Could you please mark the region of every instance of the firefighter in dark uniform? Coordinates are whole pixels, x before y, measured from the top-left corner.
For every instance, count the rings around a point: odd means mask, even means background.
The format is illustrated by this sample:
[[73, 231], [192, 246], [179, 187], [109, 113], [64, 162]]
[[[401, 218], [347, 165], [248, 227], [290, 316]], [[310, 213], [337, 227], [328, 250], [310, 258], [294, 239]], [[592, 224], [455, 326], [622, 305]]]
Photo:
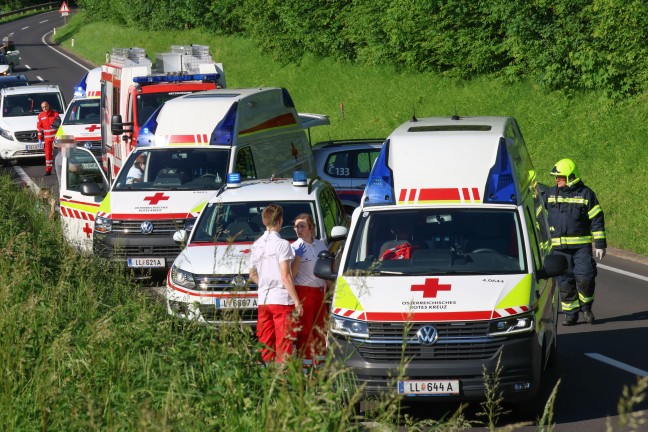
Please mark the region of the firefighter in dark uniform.
[[571, 159], [562, 159], [556, 163], [551, 172], [556, 178], [556, 185], [547, 192], [546, 205], [552, 241], [552, 253], [566, 256], [568, 263], [568, 271], [556, 279], [559, 287], [562, 308], [565, 318], [562, 324], [568, 326], [577, 324], [579, 312], [583, 312], [584, 321], [591, 324], [595, 320], [592, 310], [595, 289], [596, 263], [593, 258], [592, 247], [593, 241], [596, 258], [600, 260], [606, 255], [606, 240], [603, 211], [594, 192], [581, 181], [577, 167]]

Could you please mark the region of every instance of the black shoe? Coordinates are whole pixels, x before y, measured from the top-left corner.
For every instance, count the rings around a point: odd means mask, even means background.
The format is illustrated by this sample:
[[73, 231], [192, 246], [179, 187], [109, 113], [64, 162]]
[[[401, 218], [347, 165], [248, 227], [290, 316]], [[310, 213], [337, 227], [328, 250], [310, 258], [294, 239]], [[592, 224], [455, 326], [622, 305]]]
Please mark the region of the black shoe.
[[565, 318], [562, 323], [563, 326], [571, 326], [576, 324], [578, 319], [578, 315], [576, 314], [568, 314], [570, 315], [565, 315]]
[[45, 172], [44, 176], [51, 176], [51, 172]]
[[593, 324], [595, 319], [594, 314], [590, 311], [584, 311], [584, 321], [589, 324]]

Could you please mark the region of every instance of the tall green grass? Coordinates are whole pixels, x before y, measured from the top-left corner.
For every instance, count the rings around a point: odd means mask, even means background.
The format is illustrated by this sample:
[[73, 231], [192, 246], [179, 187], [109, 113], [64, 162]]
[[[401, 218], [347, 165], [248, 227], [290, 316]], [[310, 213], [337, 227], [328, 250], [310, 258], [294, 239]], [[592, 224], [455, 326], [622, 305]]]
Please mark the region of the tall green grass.
[[[106, 23], [93, 23], [85, 26], [82, 12], [71, 19], [68, 26], [57, 31], [57, 41], [70, 50], [70, 39], [75, 38], [74, 52], [96, 64], [101, 64], [112, 47], [140, 46], [146, 48], [148, 53], [167, 52], [172, 44], [208, 44], [215, 61], [223, 62], [229, 87], [281, 86], [289, 89], [300, 111], [329, 114], [332, 126], [313, 130], [314, 140], [372, 137], [385, 137], [396, 127], [412, 117], [459, 115], [512, 115], [519, 122], [541, 181], [552, 185], [553, 180], [548, 173], [556, 161], [565, 157], [572, 157], [580, 167], [582, 178], [598, 195], [606, 215], [608, 243], [612, 246], [648, 255], [648, 242], [643, 241], [643, 233], [648, 227], [648, 213], [644, 211], [643, 198], [648, 196], [648, 109], [646, 95], [620, 103], [612, 103], [600, 94], [590, 93], [567, 97], [559, 92], [547, 93], [533, 82], [510, 85], [494, 79], [483, 78], [472, 81], [461, 81], [431, 74], [400, 73], [388, 67], [371, 67], [337, 63], [328, 59], [306, 57], [298, 64], [280, 65], [258, 51], [251, 41], [238, 37], [221, 37], [194, 30], [180, 31], [151, 32], [129, 29]], [[430, 169], [436, 168], [433, 156], [430, 160]]]

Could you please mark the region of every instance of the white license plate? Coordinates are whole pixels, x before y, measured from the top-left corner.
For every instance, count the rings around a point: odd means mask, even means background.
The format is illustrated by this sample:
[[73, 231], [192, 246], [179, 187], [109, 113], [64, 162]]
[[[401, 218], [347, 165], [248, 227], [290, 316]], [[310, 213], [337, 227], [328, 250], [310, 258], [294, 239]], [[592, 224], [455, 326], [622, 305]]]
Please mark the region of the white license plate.
[[152, 268], [165, 267], [165, 258], [127, 258], [127, 263], [128, 267], [139, 268]]
[[26, 150], [30, 151], [31, 150], [42, 150], [44, 147], [38, 144], [30, 144], [26, 145]]
[[459, 380], [418, 380], [414, 381], [398, 381], [398, 393], [405, 395], [454, 395], [459, 394]]
[[258, 304], [257, 302], [257, 298], [235, 298], [215, 298], [215, 304], [216, 308], [221, 309], [235, 309], [256, 308]]

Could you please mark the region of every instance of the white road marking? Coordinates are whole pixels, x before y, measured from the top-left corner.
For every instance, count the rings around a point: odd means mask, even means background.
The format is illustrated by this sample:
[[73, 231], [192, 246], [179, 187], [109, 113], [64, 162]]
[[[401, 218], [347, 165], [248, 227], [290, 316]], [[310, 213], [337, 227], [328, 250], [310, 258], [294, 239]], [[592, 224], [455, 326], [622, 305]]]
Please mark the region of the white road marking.
[[21, 30], [25, 30], [29, 28], [29, 26], [28, 26], [21, 28]]
[[603, 269], [607, 270], [621, 274], [648, 282], [648, 277], [633, 273], [623, 270], [612, 267], [597, 263], [597, 266]]
[[25, 68], [29, 70], [33, 69], [28, 65], [24, 65]]
[[80, 67], [87, 71], [90, 71], [90, 69], [75, 60], [69, 56], [58, 50], [52, 46], [48, 44], [45, 40], [45, 37], [49, 34], [53, 32], [53, 30], [44, 34], [41, 39], [44, 45], [45, 45], [57, 53], [66, 58]]
[[27, 173], [19, 166], [13, 166], [13, 169], [17, 174], [22, 181], [37, 195], [40, 191], [40, 187], [34, 183]]
[[47, 20], [42, 20], [44, 21], [40, 21], [39, 24], [41, 24], [49, 21]]
[[38, 76], [36, 77], [39, 81], [44, 82], [45, 81], [42, 77]]
[[585, 353], [586, 356], [610, 365], [628, 372], [641, 377], [645, 377], [648, 376], [648, 372], [634, 367], [613, 359], [597, 353]]

